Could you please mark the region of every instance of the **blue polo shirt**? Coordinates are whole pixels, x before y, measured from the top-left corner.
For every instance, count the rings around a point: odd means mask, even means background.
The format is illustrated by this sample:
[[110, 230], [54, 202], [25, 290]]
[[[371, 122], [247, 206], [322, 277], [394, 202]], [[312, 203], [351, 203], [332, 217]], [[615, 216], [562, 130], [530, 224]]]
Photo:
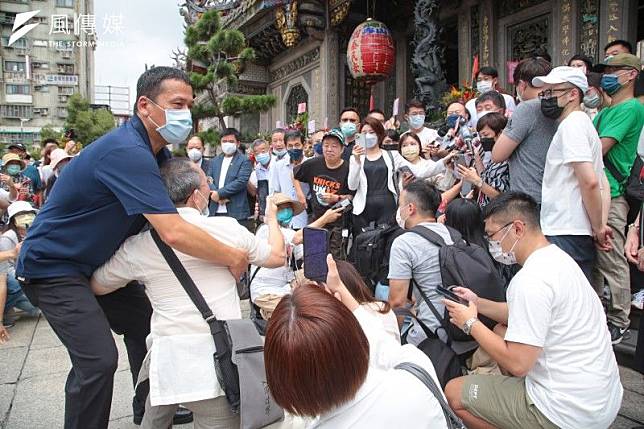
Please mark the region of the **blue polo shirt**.
[[165, 149], [155, 156], [153, 152], [145, 129], [140, 119], [135, 114], [129, 122], [101, 137], [85, 149], [67, 165], [58, 178], [46, 203], [29, 230], [17, 262], [16, 276], [32, 279], [40, 279], [82, 275], [88, 277], [114, 254], [126, 238], [139, 232], [146, 222], [142, 214], [160, 214], [177, 213], [174, 205], [170, 199], [160, 176], [159, 165], [171, 156]]

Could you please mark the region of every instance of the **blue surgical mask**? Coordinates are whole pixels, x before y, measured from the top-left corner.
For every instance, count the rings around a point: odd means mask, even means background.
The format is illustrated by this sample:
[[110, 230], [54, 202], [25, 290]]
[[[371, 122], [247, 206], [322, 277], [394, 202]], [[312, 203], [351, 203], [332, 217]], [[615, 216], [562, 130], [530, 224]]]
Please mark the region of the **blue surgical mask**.
[[619, 81], [619, 76], [616, 74], [604, 74], [601, 79], [600, 84], [602, 89], [612, 96], [622, 88], [622, 84]]
[[184, 142], [192, 130], [193, 125], [191, 113], [189, 109], [164, 109], [156, 103], [150, 99], [150, 102], [165, 112], [165, 125], [160, 126], [149, 117], [147, 118], [157, 127], [156, 129], [165, 141], [171, 144], [179, 144]]
[[420, 129], [424, 127], [425, 119], [425, 115], [413, 115], [409, 116], [409, 124], [412, 129]]
[[357, 127], [355, 123], [349, 122], [343, 122], [341, 125], [341, 130], [345, 138], [349, 138], [353, 137], [356, 133], [357, 131]]
[[265, 152], [263, 153], [261, 153], [255, 156], [255, 158], [261, 165], [265, 166], [269, 163], [271, 159], [271, 155], [269, 153]]
[[290, 207], [284, 207], [286, 208], [279, 209], [277, 213], [276, 218], [279, 224], [283, 226], [287, 226], [290, 224], [293, 217], [293, 209]]
[[315, 143], [313, 147], [314, 149], [314, 153], [318, 155], [323, 155], [323, 148], [322, 143]]
[[454, 128], [460, 116], [457, 114], [451, 114], [447, 116], [446, 123], [447, 124], [449, 128]]
[[378, 136], [374, 133], [366, 133], [365, 136], [365, 142], [366, 148], [372, 148], [378, 145]]
[[583, 103], [587, 108], [591, 109], [595, 109], [600, 107], [602, 102], [601, 98], [597, 93], [593, 92], [593, 93], [586, 94], [583, 99]]
[[6, 167], [7, 174], [11, 176], [16, 176], [21, 172], [21, 168], [19, 165], [11, 164]]
[[291, 161], [300, 161], [303, 157], [303, 149], [289, 149], [288, 152]]

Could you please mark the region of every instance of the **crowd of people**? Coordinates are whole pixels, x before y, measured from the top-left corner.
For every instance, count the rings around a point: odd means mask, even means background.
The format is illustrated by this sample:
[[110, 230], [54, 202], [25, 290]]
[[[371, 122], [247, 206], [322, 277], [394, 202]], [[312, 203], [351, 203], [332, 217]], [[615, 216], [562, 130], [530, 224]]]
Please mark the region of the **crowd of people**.
[[[623, 391], [613, 347], [629, 335], [631, 307], [643, 308], [644, 241], [642, 237], [644, 118], [642, 63], [626, 40], [610, 42], [599, 65], [578, 54], [565, 65], [553, 64], [547, 55], [522, 59], [512, 74], [516, 95], [501, 92], [496, 69], [486, 65], [476, 73], [476, 97], [448, 104], [437, 123], [428, 124], [427, 105], [410, 99], [401, 118], [389, 118], [377, 108], [365, 115], [350, 106], [342, 110], [335, 127], [306, 134], [297, 129], [274, 129], [268, 138], [245, 142], [236, 128], [223, 128], [215, 157], [192, 128], [193, 91], [185, 72], [169, 67], [150, 68], [138, 79], [136, 110], [131, 120], [72, 155], [75, 143], [43, 142], [41, 161], [33, 162], [23, 144], [11, 144], [2, 159], [0, 199], [5, 231], [0, 237], [0, 342], [9, 341], [14, 318], [44, 316], [68, 351], [73, 366], [66, 384], [65, 428], [107, 428], [118, 355], [111, 331], [124, 336], [135, 389], [134, 422], [151, 429], [193, 419], [197, 428], [237, 428], [245, 418], [231, 408], [229, 393], [212, 361], [218, 359], [212, 329], [184, 290], [184, 282], [162, 253], [155, 236], [171, 247], [218, 320], [242, 319], [241, 302], [249, 293], [252, 320], [265, 340], [264, 361], [269, 393], [288, 416], [274, 427], [389, 427], [406, 423], [410, 427], [442, 428], [461, 421], [467, 428], [607, 428], [621, 407]], [[327, 281], [306, 279], [306, 227], [328, 231]], [[644, 347], [641, 334], [635, 363], [644, 373]], [[184, 145], [186, 156], [170, 156], [167, 144]]]

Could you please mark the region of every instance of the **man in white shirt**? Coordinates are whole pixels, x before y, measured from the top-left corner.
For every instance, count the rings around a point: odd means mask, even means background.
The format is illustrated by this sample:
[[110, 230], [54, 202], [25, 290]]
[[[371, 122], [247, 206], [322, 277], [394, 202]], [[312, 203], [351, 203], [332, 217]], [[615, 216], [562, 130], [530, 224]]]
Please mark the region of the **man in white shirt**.
[[548, 240], [569, 254], [577, 262], [590, 282], [593, 267], [596, 259], [595, 238], [602, 249], [609, 250], [612, 231], [606, 224], [610, 199], [609, 185], [604, 172], [602, 157], [601, 141], [590, 119], [581, 109], [584, 94], [588, 89], [587, 79], [581, 69], [565, 66], [553, 68], [548, 75], [535, 77], [532, 82], [533, 86], [543, 90], [539, 95], [541, 102], [541, 110], [544, 115], [559, 122], [558, 127], [547, 153], [542, 188], [541, 227]]
[[425, 127], [425, 105], [418, 100], [415, 99], [408, 102], [406, 106], [406, 111], [405, 118], [409, 126], [409, 130], [405, 133], [412, 132], [420, 138], [422, 145], [421, 151], [427, 149], [435, 141], [438, 136], [438, 132], [434, 129]]
[[[451, 406], [470, 429], [495, 427], [502, 428], [608, 428], [619, 412], [623, 391], [602, 304], [578, 265], [564, 252], [547, 241], [540, 228], [537, 204], [529, 195], [517, 192], [507, 192], [491, 201], [485, 209], [485, 230], [490, 242], [490, 251], [497, 261], [507, 264], [518, 263], [523, 267], [512, 280], [507, 291], [507, 303], [495, 302], [479, 298], [467, 288], [455, 288], [454, 292], [470, 302], [467, 306], [445, 299], [451, 322], [473, 337], [484, 351], [511, 375], [471, 375], [451, 380], [446, 387], [446, 395]], [[493, 332], [477, 319], [478, 312], [500, 323]]]
[[[153, 309], [148, 347], [150, 391], [142, 424], [143, 428], [168, 427], [179, 402], [195, 413], [195, 426], [199, 420], [211, 427], [213, 421], [227, 420], [231, 426], [239, 425], [239, 418], [229, 411], [223, 391], [217, 380], [213, 364], [214, 343], [209, 328], [175, 276], [155, 244], [148, 230], [126, 240], [116, 253], [94, 273], [90, 283], [95, 294], [104, 295], [123, 287], [133, 279], [143, 283]], [[275, 204], [269, 204], [266, 220], [269, 229], [268, 240], [261, 241], [230, 217], [207, 217], [209, 187], [204, 173], [191, 161], [175, 159], [166, 162], [161, 168], [161, 175], [165, 185], [182, 218], [228, 244], [248, 251], [250, 262], [260, 266], [277, 267], [285, 264], [284, 240], [277, 223]], [[222, 320], [241, 319], [241, 312], [235, 279], [226, 268], [177, 252], [179, 258], [217, 318]]]
[[[489, 91], [495, 90], [499, 91], [498, 82], [498, 72], [495, 68], [484, 65], [476, 75], [477, 85], [476, 83], [477, 92], [481, 95]], [[475, 127], [478, 120], [478, 115], [476, 105], [477, 98], [472, 98], [465, 105], [470, 114], [470, 122], [467, 124], [471, 127]], [[507, 112], [512, 113], [516, 107], [516, 105], [513, 97], [507, 94], [502, 93], [505, 103]]]

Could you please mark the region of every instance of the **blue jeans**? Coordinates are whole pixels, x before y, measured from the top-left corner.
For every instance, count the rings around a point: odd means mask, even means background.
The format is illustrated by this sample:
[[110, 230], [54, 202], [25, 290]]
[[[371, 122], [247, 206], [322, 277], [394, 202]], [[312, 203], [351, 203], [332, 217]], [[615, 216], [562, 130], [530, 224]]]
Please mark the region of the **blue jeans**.
[[546, 237], [550, 243], [554, 244], [573, 258], [582, 270], [587, 279], [591, 282], [592, 271], [596, 262], [597, 254], [595, 244], [593, 238], [590, 236], [574, 235], [562, 235], [558, 236], [546, 236]]
[[12, 271], [7, 274], [7, 298], [5, 303], [4, 314], [14, 307], [24, 311], [30, 316], [34, 316], [38, 315], [38, 308], [32, 305], [23, 292]]

